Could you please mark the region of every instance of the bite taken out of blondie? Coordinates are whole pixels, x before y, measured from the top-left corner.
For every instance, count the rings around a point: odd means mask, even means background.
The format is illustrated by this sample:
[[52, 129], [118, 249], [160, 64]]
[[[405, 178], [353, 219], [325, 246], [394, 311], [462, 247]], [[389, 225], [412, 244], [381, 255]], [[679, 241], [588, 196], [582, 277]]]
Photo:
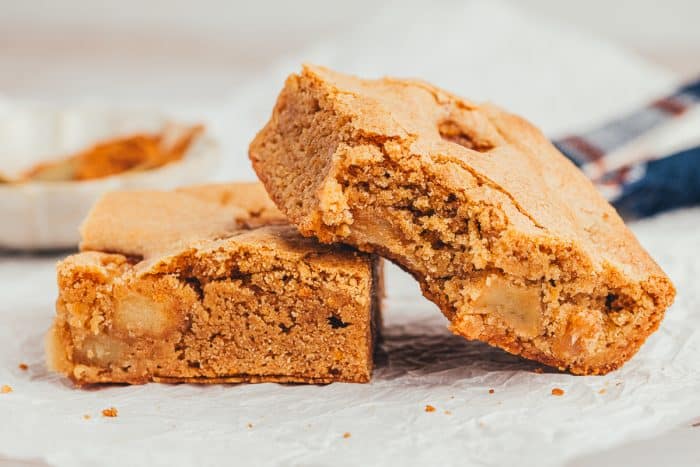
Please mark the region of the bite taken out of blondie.
[[373, 364], [373, 348], [378, 329], [381, 293], [381, 259], [342, 245], [327, 246], [299, 235], [274, 206], [258, 183], [191, 187], [173, 192], [118, 192], [105, 195], [93, 208], [82, 228], [82, 252], [62, 260], [57, 267], [59, 292], [56, 318], [47, 340], [49, 366], [80, 384], [99, 383], [187, 382], [198, 383], [237, 382], [284, 382], [317, 383], [369, 381]]
[[249, 146], [253, 166], [277, 206], [304, 235], [315, 236], [323, 242], [341, 242], [387, 257], [406, 269], [420, 282], [424, 295], [439, 305], [454, 332], [470, 339], [478, 339], [519, 355], [578, 374], [602, 374], [617, 368], [629, 359], [657, 327], [675, 295], [674, 286], [591, 183], [530, 123], [493, 105], [472, 103], [421, 81], [393, 79], [364, 80], [315, 66], [305, 66], [300, 74], [289, 76], [268, 122]]

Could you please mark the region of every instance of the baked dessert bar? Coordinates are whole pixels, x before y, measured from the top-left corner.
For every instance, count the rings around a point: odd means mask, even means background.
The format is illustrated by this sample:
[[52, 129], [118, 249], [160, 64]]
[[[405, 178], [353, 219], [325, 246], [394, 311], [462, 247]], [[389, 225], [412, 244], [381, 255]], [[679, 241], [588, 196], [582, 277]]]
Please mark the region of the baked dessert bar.
[[620, 366], [631, 357], [657, 327], [676, 294], [670, 280], [645, 251], [614, 210], [588, 181], [532, 124], [493, 105], [472, 103], [424, 82], [394, 79], [363, 80], [314, 66], [305, 66], [300, 74], [288, 77], [270, 120], [249, 146], [253, 166], [276, 204], [303, 233], [326, 242], [343, 242], [390, 258], [414, 275], [426, 296], [440, 306], [454, 332], [470, 339], [478, 339], [519, 355], [578, 374], [603, 374]]
[[282, 224], [288, 224], [286, 217], [281, 213], [269, 197], [261, 183], [257, 182], [241, 182], [230, 184], [210, 184], [189, 186], [176, 189], [178, 193], [190, 194], [201, 200], [216, 204], [223, 207], [230, 206], [243, 210], [243, 215], [239, 214], [237, 218], [238, 222], [248, 228], [265, 225]]
[[79, 384], [98, 383], [190, 382], [197, 383], [238, 382], [284, 382], [327, 383], [335, 381], [367, 382], [371, 376], [374, 335], [377, 330], [381, 288], [381, 263], [376, 257], [339, 245], [329, 246], [299, 235], [276, 209], [258, 183], [194, 187], [172, 192], [117, 192], [105, 195], [93, 208], [82, 227], [82, 252], [60, 262], [57, 268], [59, 292], [56, 318], [47, 343], [49, 365]]

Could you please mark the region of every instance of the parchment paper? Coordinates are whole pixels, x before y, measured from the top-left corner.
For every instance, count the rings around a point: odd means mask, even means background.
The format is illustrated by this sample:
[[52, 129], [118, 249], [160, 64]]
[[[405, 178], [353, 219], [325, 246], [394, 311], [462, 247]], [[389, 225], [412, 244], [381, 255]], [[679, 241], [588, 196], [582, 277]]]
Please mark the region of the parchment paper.
[[[412, 280], [396, 268], [389, 268], [384, 340], [380, 347], [373, 381], [368, 385], [286, 386], [273, 384], [200, 386], [176, 385], [113, 386], [89, 390], [76, 390], [66, 379], [49, 373], [44, 364], [43, 337], [53, 317], [55, 256], [3, 255], [0, 259], [0, 383], [12, 386], [13, 392], [0, 395], [0, 463], [62, 466], [123, 465], [541, 465], [619, 465], [634, 457], [636, 465], [652, 465], [672, 459], [675, 465], [699, 465], [700, 428], [691, 427], [700, 420], [700, 209], [690, 209], [634, 224], [633, 229], [678, 287], [678, 297], [659, 330], [624, 368], [604, 377], [578, 377], [551, 371], [533, 372], [541, 366], [450, 334], [441, 313], [421, 296]], [[366, 24], [277, 64], [261, 77], [207, 108], [171, 108], [180, 113], [204, 118], [223, 141], [227, 156], [217, 179], [253, 179], [245, 154], [247, 142], [266, 119], [285, 75], [307, 60], [367, 75], [420, 76], [477, 100], [490, 99], [525, 114], [554, 136], [565, 130], [601, 120], [667, 89], [674, 81], [670, 75], [609, 44], [497, 2], [448, 3], [425, 11], [409, 1], [387, 10], [368, 13]], [[118, 418], [101, 417], [101, 409], [117, 407]], [[564, 390], [563, 397], [550, 395], [555, 386]], [[22, 361], [30, 366], [26, 372], [17, 367]]]
[[[11, 394], [0, 394], [0, 455], [12, 458], [38, 458], [51, 465], [363, 465], [463, 465], [471, 463], [491, 465], [554, 465], [637, 439], [652, 438], [680, 426], [693, 435], [700, 429], [690, 426], [700, 420], [700, 321], [697, 270], [700, 223], [700, 209], [675, 213], [633, 226], [641, 239], [675, 281], [680, 293], [658, 332], [651, 337], [639, 354], [620, 370], [603, 377], [579, 377], [554, 372], [534, 373], [541, 366], [450, 334], [439, 311], [421, 297], [409, 276], [392, 266], [388, 271], [389, 296], [386, 302], [385, 339], [379, 350], [373, 381], [368, 385], [286, 386], [273, 384], [204, 386], [151, 384], [143, 386], [78, 390], [61, 377], [47, 373], [43, 360], [42, 338], [52, 316], [53, 258], [5, 258], [0, 266], [3, 289], [0, 370], [0, 383], [13, 386]], [[100, 411], [114, 405], [118, 410], [117, 418], [103, 418]], [[562, 397], [551, 396], [554, 386], [566, 391]], [[17, 368], [20, 361], [29, 364], [28, 372]], [[689, 444], [687, 454], [692, 455], [696, 444]], [[426, 404], [435, 407], [435, 412], [425, 412]]]

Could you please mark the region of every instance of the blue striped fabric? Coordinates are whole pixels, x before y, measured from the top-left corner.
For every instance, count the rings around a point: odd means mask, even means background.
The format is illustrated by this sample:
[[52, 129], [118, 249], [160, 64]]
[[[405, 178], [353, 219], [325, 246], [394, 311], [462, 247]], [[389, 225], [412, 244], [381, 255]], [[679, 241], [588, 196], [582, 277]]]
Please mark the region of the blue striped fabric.
[[[558, 149], [587, 174], [625, 218], [636, 218], [649, 216], [678, 207], [700, 204], [700, 146], [688, 148], [672, 154], [651, 154], [640, 151], [625, 156], [632, 159], [626, 164], [616, 167], [608, 161], [611, 154], [638, 140], [649, 133], [684, 117], [689, 109], [700, 105], [700, 78], [680, 88], [675, 92], [644, 107], [582, 134], [569, 136], [553, 142]], [[700, 142], [700, 122], [697, 129], [697, 138]]]
[[661, 159], [654, 160], [640, 165], [643, 175], [636, 180], [623, 186], [621, 193], [616, 199], [612, 200], [614, 205], [624, 218], [639, 218], [653, 215], [657, 213], [675, 208], [700, 204], [700, 145]]

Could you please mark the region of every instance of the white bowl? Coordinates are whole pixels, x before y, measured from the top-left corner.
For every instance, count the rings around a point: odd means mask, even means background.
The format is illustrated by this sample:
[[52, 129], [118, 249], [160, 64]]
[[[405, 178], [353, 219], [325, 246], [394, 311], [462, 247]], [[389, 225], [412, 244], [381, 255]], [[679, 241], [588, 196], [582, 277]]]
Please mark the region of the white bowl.
[[[0, 248], [19, 250], [40, 250], [74, 248], [79, 242], [78, 227], [94, 202], [105, 192], [120, 189], [171, 189], [179, 186], [203, 182], [209, 179], [219, 159], [219, 147], [215, 140], [206, 132], [197, 137], [180, 160], [152, 170], [120, 174], [94, 180], [62, 182], [32, 182], [0, 185]], [[58, 110], [33, 106], [20, 109], [0, 109], [0, 173], [11, 177], [41, 161], [61, 158], [86, 148], [102, 140], [144, 132], [157, 132], [173, 121], [156, 112], [86, 108]]]

